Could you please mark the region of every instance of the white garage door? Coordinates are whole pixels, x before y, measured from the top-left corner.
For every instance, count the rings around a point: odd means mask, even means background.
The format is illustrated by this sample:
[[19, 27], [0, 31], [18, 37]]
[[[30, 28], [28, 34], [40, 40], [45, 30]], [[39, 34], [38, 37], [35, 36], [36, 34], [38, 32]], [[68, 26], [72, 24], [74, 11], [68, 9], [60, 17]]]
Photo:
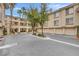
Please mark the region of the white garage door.
[[65, 29], [65, 34], [68, 35], [76, 35], [76, 29], [75, 28], [71, 28], [69, 29]]
[[58, 34], [63, 34], [63, 29], [55, 29], [55, 33]]

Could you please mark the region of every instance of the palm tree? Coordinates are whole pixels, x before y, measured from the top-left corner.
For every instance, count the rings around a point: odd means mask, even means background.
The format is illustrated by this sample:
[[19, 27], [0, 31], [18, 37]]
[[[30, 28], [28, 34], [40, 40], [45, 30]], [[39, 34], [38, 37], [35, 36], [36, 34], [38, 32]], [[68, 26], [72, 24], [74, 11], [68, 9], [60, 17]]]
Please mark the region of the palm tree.
[[1, 3], [0, 5], [2, 9], [1, 13], [0, 11], [1, 15], [0, 14], [1, 18], [0, 16], [2, 23], [3, 35], [5, 35], [6, 31], [5, 32], [5, 27], [3, 23], [4, 19], [3, 21], [5, 13], [5, 11], [6, 7], [4, 6], [6, 6], [5, 3]]
[[47, 4], [46, 3], [42, 3], [41, 5], [40, 18], [39, 24], [40, 24], [42, 32], [43, 33], [41, 33], [43, 37], [44, 35], [43, 30], [45, 22], [48, 21], [48, 17], [47, 8]]
[[[4, 9], [3, 13], [4, 12], [5, 15], [5, 10], [8, 9], [10, 9], [11, 19], [11, 20], [12, 21], [13, 11], [13, 9], [15, 5], [15, 3], [2, 3], [1, 5], [5, 6], [3, 7]], [[5, 32], [4, 29], [5, 31], [5, 26], [3, 24], [3, 32]], [[11, 24], [13, 23], [11, 22], [10, 27], [10, 31], [11, 31], [11, 27], [12, 25]]]
[[12, 23], [13, 11], [15, 4], [16, 3], [10, 3], [8, 4], [9, 6], [11, 18], [10, 27], [10, 32], [12, 32]]
[[35, 8], [30, 8], [30, 10], [28, 10], [26, 14], [27, 16], [28, 21], [31, 23], [32, 29], [33, 34], [36, 34], [36, 28], [38, 24], [39, 18], [38, 19], [39, 15], [38, 17], [39, 14], [37, 9]]
[[18, 15], [19, 13], [20, 18], [24, 18], [26, 11], [26, 10], [23, 6], [21, 9], [17, 10]]
[[[9, 9], [9, 4], [8, 3], [1, 3], [0, 5], [1, 5], [2, 8], [1, 20], [3, 20], [3, 17], [5, 17], [5, 11], [6, 11], [6, 9]], [[4, 25], [4, 23], [2, 27], [3, 28], [3, 35], [5, 35], [6, 32], [5, 28], [6, 29]], [[3, 13], [4, 13], [4, 14]], [[3, 14], [3, 15], [2, 14]]]
[[15, 3], [4, 3], [5, 7], [5, 9], [10, 9], [11, 20], [10, 23], [10, 34], [12, 31], [12, 27], [11, 29], [12, 23], [12, 19], [13, 13], [13, 9], [15, 5]]
[[21, 9], [22, 15], [22, 17], [23, 19], [26, 11], [25, 7], [22, 7]]
[[17, 10], [17, 14], [18, 13], [20, 18], [21, 18], [21, 14], [22, 14], [21, 10]]

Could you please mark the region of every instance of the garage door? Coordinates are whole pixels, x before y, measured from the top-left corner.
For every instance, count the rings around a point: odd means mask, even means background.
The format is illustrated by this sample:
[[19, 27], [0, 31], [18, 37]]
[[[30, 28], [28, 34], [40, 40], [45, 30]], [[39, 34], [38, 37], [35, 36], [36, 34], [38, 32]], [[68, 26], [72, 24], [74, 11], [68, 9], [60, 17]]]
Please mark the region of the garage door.
[[63, 34], [63, 29], [55, 29], [55, 33], [58, 34]]
[[76, 35], [76, 29], [74, 28], [68, 28], [70, 29], [65, 29], [65, 34], [68, 35]]

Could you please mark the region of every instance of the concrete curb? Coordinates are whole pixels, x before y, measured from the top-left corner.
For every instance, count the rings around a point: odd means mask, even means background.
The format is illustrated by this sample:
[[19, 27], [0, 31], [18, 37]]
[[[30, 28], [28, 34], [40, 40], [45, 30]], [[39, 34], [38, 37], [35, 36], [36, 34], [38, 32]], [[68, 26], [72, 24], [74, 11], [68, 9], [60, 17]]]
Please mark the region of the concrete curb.
[[37, 38], [45, 40], [51, 39], [48, 37], [41, 37], [30, 34], [28, 35], [30, 35]]

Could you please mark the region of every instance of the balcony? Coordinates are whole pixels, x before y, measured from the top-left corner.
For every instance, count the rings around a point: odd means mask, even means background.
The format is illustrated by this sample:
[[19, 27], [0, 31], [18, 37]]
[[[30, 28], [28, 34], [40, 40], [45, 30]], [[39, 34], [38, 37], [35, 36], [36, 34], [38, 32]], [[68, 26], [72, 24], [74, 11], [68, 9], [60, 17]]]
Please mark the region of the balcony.
[[20, 23], [20, 26], [27, 26], [27, 24], [25, 23]]
[[18, 26], [18, 22], [12, 22], [12, 26]]

